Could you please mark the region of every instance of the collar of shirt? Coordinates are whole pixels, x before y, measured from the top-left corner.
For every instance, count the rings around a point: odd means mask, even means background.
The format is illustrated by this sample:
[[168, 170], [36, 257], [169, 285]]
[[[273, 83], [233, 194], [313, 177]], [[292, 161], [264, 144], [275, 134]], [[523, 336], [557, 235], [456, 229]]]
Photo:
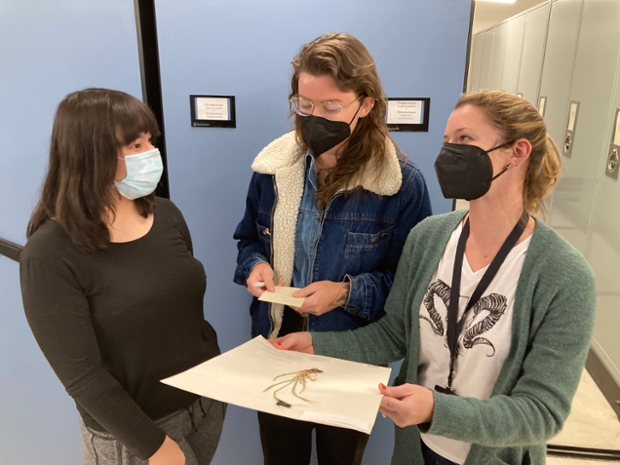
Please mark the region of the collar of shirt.
[[306, 154], [306, 178], [313, 186], [315, 191], [318, 190], [318, 178], [314, 158], [309, 149]]

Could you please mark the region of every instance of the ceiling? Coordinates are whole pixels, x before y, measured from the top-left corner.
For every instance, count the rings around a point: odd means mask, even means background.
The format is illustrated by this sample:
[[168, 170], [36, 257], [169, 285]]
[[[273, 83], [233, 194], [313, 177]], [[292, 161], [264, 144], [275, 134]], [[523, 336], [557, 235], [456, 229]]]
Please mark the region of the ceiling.
[[476, 1], [472, 34], [475, 34], [499, 23], [506, 19], [516, 15], [532, 7], [544, 2], [544, 0], [516, 0], [514, 4], [496, 3], [485, 1]]

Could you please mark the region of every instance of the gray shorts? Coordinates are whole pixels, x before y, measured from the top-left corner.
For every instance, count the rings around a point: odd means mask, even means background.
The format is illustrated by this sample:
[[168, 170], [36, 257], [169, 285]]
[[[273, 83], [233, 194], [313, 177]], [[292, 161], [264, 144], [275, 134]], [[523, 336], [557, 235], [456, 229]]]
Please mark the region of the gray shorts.
[[[215, 453], [220, 437], [227, 404], [207, 398], [201, 398], [187, 408], [180, 410], [160, 419], [155, 422], [167, 435], [177, 443], [185, 455], [187, 465], [209, 465]], [[84, 465], [148, 465], [148, 460], [141, 459], [134, 455], [111, 434], [97, 431], [86, 426], [80, 417], [80, 424], [84, 461]]]

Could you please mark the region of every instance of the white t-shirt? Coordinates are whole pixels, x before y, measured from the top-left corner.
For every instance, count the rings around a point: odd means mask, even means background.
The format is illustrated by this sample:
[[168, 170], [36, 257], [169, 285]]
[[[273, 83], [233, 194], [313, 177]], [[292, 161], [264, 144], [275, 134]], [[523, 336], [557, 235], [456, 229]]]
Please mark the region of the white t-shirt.
[[[488, 399], [510, 349], [513, 307], [518, 280], [530, 241], [531, 235], [513, 248], [478, 302], [468, 312], [462, 333], [458, 337], [457, 352], [452, 389], [458, 396]], [[456, 249], [462, 228], [461, 223], [452, 234], [442, 257], [428, 287], [420, 309], [419, 320], [420, 335], [419, 345], [418, 383], [433, 390], [436, 385], [446, 387], [449, 370], [450, 354], [447, 342], [447, 315]], [[471, 444], [435, 435], [422, 434], [421, 438], [429, 448], [444, 457], [459, 464], [463, 464], [470, 449]], [[463, 262], [461, 280], [458, 321], [460, 321], [468, 301], [488, 267], [472, 272], [465, 255]]]

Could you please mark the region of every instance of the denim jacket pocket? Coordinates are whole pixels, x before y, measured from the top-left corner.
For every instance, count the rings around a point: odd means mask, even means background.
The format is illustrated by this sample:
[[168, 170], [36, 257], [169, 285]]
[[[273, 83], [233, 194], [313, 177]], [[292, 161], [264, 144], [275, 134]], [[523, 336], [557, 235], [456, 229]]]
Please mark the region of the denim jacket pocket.
[[370, 272], [378, 269], [388, 253], [394, 228], [396, 226], [391, 226], [375, 233], [363, 233], [349, 232], [347, 236], [344, 258], [342, 274], [346, 274], [357, 275], [363, 273]]
[[255, 222], [257, 230], [257, 234], [261, 245], [265, 253], [265, 255], [270, 256], [271, 240], [271, 233], [269, 228], [262, 225], [256, 220]]

